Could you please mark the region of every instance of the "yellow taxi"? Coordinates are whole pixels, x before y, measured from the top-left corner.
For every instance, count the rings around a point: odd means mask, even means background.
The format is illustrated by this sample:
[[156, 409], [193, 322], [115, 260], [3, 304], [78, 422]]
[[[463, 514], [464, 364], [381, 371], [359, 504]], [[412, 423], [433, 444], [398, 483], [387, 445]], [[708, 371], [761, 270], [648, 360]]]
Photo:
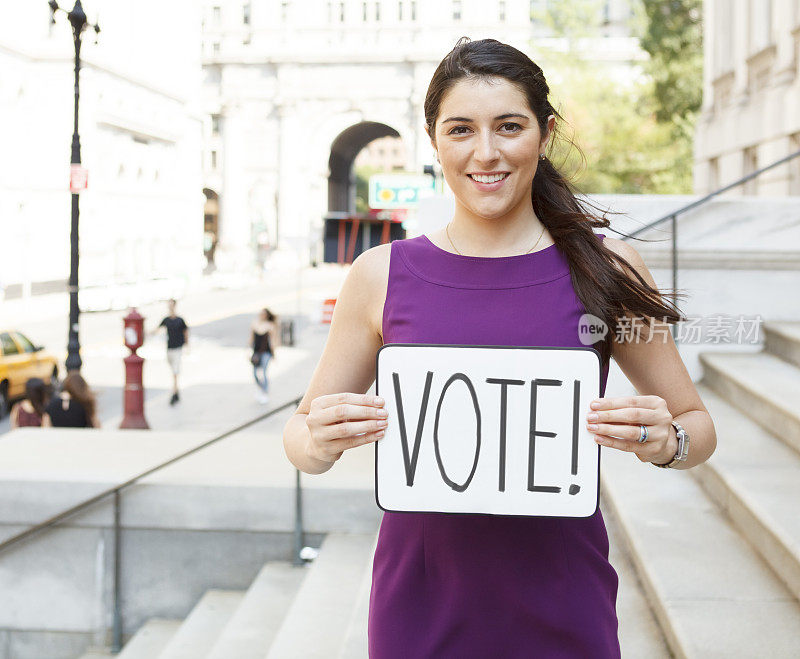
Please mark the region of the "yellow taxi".
[[17, 331], [0, 329], [0, 418], [8, 411], [9, 402], [24, 395], [27, 380], [34, 377], [42, 378], [46, 383], [55, 382], [58, 377], [58, 369], [56, 357], [44, 351], [42, 347], [34, 345], [26, 336]]

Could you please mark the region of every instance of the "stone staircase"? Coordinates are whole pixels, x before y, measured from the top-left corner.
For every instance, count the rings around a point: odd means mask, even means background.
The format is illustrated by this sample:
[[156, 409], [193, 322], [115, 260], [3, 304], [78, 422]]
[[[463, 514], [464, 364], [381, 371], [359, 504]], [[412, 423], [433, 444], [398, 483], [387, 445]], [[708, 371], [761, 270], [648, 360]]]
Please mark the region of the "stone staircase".
[[[601, 466], [601, 507], [609, 533], [610, 559], [620, 577], [617, 606], [622, 657], [657, 659], [672, 657], [697, 659], [768, 657], [775, 659], [800, 657], [800, 323], [764, 323], [765, 351], [757, 353], [702, 353], [704, 377], [697, 387], [715, 422], [719, 445], [709, 462], [687, 471], [654, 469], [629, 454], [602, 449]], [[316, 659], [365, 659], [371, 566], [375, 535], [331, 533], [325, 538], [318, 559], [302, 569], [275, 562], [266, 564], [247, 592], [209, 590], [185, 621], [149, 620], [118, 655], [121, 659]], [[85, 653], [81, 659], [112, 656], [97, 650]]]
[[[247, 591], [208, 590], [184, 620], [151, 619], [140, 628], [116, 657], [123, 659], [229, 659], [321, 658], [358, 659], [367, 656], [366, 630], [372, 560], [376, 539], [375, 535], [333, 533], [326, 536], [317, 559], [309, 565], [298, 567], [276, 561], [265, 564]], [[90, 649], [80, 659], [97, 659], [115, 656], [105, 649]]]
[[[372, 560], [376, 539], [375, 535], [335, 534], [327, 535], [315, 562], [299, 568], [280, 562], [267, 562], [247, 591], [208, 590], [184, 621], [152, 618], [144, 624], [116, 657], [123, 659], [367, 659], [367, 626]], [[662, 634], [646, 602], [645, 596], [630, 560], [620, 551], [614, 528], [610, 526], [611, 559], [620, 577], [618, 608], [620, 612], [620, 634], [625, 656], [666, 659], [670, 656]], [[114, 656], [108, 650], [96, 648], [86, 651], [79, 659], [107, 659]]]
[[617, 529], [624, 553], [630, 557], [671, 652], [677, 657], [717, 658], [748, 657], [800, 658], [800, 323], [764, 323], [765, 350], [757, 353], [701, 353], [704, 375], [697, 388], [714, 421], [718, 440], [716, 452], [706, 463], [687, 471], [647, 469], [631, 454], [605, 450], [601, 458], [604, 511], [610, 527]]

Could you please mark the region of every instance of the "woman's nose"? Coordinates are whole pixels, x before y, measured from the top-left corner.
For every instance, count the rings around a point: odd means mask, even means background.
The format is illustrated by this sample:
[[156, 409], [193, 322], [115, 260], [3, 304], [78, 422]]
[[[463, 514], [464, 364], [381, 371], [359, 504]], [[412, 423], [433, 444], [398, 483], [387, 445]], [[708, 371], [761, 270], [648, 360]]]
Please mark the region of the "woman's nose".
[[489, 133], [489, 135], [480, 136], [475, 147], [475, 157], [477, 161], [486, 162], [496, 160], [499, 156], [496, 142], [493, 135]]

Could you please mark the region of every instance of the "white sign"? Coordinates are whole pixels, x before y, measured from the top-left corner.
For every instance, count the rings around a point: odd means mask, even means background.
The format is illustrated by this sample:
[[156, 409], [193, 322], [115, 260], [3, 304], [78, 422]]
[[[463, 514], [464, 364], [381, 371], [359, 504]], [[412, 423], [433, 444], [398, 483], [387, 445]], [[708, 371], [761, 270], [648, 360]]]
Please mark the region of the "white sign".
[[133, 327], [126, 327], [124, 330], [125, 344], [131, 346], [137, 345], [138, 340], [138, 335], [136, 331]]
[[88, 170], [84, 168], [79, 164], [71, 164], [70, 169], [70, 192], [73, 194], [78, 194], [83, 190], [87, 189], [88, 185]]
[[376, 392], [386, 400], [388, 423], [385, 436], [376, 443], [376, 502], [385, 511], [476, 513], [507, 515], [589, 517], [597, 510], [599, 491], [599, 448], [585, 424], [590, 402], [600, 395], [600, 355], [593, 347], [577, 348], [406, 344], [384, 344], [377, 354]]
[[435, 181], [432, 176], [406, 173], [398, 173], [394, 174], [375, 174], [370, 176], [368, 188], [368, 205], [374, 209], [402, 209], [415, 208], [421, 199], [434, 195], [435, 191]]

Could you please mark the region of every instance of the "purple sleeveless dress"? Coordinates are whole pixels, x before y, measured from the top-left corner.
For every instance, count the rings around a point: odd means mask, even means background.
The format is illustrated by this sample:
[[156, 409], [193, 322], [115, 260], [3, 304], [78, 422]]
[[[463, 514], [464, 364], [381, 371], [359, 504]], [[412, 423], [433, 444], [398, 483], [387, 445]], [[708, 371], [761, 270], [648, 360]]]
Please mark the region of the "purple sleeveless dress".
[[[608, 560], [608, 537], [600, 508], [588, 518], [532, 517], [430, 513], [384, 512], [374, 559], [369, 614], [369, 651], [371, 659], [588, 659], [620, 658], [616, 609], [618, 575]], [[448, 253], [423, 236], [392, 242], [387, 293], [383, 318], [383, 336], [386, 343], [466, 344], [586, 347], [579, 341], [577, 323], [585, 310], [573, 288], [566, 259], [555, 244], [527, 255], [503, 257], [472, 257]], [[601, 397], [605, 392], [609, 364], [601, 370]]]

